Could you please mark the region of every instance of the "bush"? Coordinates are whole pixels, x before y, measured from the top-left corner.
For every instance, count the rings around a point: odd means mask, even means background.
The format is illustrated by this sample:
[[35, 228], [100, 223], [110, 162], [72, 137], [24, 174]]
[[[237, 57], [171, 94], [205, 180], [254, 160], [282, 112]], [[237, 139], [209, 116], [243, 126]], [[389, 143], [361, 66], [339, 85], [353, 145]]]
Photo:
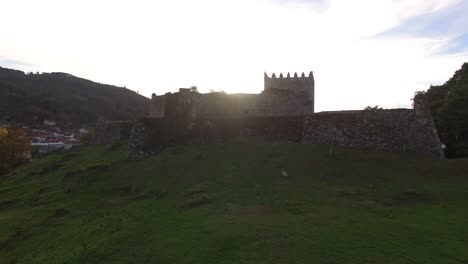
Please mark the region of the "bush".
[[29, 139], [25, 138], [23, 133], [21, 129], [8, 129], [0, 127], [0, 172], [6, 172], [10, 169], [30, 160], [31, 145]]

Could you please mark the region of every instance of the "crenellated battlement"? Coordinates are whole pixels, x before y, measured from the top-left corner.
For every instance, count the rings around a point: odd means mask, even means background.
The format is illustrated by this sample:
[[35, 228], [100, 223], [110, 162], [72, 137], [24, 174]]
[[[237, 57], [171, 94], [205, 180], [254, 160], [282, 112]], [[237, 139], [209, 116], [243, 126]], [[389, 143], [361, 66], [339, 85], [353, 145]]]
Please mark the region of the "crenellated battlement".
[[278, 78], [273, 72], [270, 78], [266, 72], [264, 74], [264, 90], [271, 89], [271, 88], [275, 89], [290, 90], [314, 90], [315, 81], [312, 70], [306, 78], [304, 71], [301, 75], [302, 76], [298, 76], [297, 72], [295, 72], [293, 77], [291, 77], [290, 72], [287, 73], [286, 77], [283, 76], [283, 73], [280, 73]]
[[[304, 72], [303, 71], [300, 77], [298, 77], [297, 71], [296, 73], [295, 71], [293, 78], [311, 78], [313, 79], [313, 73], [311, 70], [308, 77], [306, 77]], [[264, 74], [266, 79], [268, 78], [275, 79], [277, 78], [276, 76], [275, 72], [274, 74], [273, 72], [271, 77], [268, 77], [268, 74], [265, 72]], [[280, 72], [280, 77], [278, 77], [279, 79], [283, 78], [283, 74], [281, 73]], [[289, 71], [286, 78], [291, 78], [290, 75]]]

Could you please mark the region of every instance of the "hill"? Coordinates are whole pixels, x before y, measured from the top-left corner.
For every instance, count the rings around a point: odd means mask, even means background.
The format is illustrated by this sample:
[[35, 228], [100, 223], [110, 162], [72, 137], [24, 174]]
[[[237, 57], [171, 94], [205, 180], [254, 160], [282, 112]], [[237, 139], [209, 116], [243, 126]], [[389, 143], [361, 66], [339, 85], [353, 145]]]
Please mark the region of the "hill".
[[75, 128], [85, 124], [91, 124], [100, 119], [109, 120], [127, 120], [146, 115], [148, 111], [149, 99], [125, 88], [97, 83], [65, 73], [24, 74], [24, 72], [0, 67], [0, 112], [3, 116], [7, 116], [18, 122], [27, 123], [41, 122], [46, 119], [58, 121], [63, 126], [72, 124]]
[[434, 119], [442, 140], [448, 147], [447, 155], [450, 157], [468, 157], [468, 63], [464, 63], [461, 68], [445, 84], [438, 86], [431, 86], [427, 92], [427, 96]]
[[90, 147], [55, 153], [18, 168], [0, 180], [0, 263], [275, 263], [468, 263], [468, 209], [468, 163], [466, 159], [441, 160], [420, 158], [409, 155], [339, 149], [330, 157], [327, 147], [295, 144], [275, 144], [251, 141], [241, 141], [224, 144], [168, 148], [159, 155], [140, 161], [126, 161], [126, 143], [110, 147]]

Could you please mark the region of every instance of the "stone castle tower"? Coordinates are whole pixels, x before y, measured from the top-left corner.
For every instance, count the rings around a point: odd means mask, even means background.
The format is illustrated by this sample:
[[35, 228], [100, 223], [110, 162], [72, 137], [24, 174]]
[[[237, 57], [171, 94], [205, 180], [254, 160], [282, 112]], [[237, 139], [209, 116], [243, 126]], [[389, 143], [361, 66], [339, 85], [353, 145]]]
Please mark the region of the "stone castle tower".
[[310, 113], [314, 113], [314, 104], [315, 82], [312, 70], [306, 78], [304, 72], [299, 78], [296, 72], [292, 78], [288, 72], [286, 77], [283, 77], [283, 74], [281, 72], [278, 78], [276, 76], [274, 72], [270, 78], [265, 72], [264, 74], [264, 92], [268, 92], [274, 89], [286, 91], [305, 96], [306, 103], [309, 103], [310, 109]]

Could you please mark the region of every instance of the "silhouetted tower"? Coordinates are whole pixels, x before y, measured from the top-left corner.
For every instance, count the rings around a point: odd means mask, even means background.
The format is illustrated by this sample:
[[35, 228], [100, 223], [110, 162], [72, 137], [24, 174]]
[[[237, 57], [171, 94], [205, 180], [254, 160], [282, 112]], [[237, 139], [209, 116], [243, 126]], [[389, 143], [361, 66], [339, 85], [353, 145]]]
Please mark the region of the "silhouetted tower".
[[276, 89], [290, 91], [299, 95], [303, 94], [305, 96], [305, 100], [308, 105], [310, 105], [310, 113], [314, 113], [314, 102], [315, 82], [312, 70], [307, 78], [303, 72], [300, 78], [296, 72], [292, 78], [288, 72], [286, 79], [281, 72], [279, 78], [277, 78], [275, 73], [272, 74], [272, 77], [268, 77], [268, 76], [265, 72], [264, 77], [264, 91], [266, 92], [270, 89]]

